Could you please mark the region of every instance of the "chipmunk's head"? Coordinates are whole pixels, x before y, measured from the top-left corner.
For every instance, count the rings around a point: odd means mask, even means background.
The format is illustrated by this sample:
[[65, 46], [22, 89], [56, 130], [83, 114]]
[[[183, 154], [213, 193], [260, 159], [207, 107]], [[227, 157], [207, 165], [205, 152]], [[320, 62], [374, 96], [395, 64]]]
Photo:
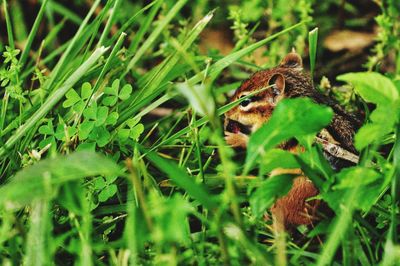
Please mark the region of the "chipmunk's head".
[[[264, 123], [268, 120], [279, 101], [287, 97], [293, 97], [306, 96], [311, 93], [312, 85], [308, 76], [303, 73], [303, 67], [301, 57], [296, 53], [292, 52], [285, 56], [279, 65], [274, 68], [260, 71], [254, 74], [239, 87], [234, 94], [231, 101], [235, 101], [252, 93], [256, 94], [244, 100], [237, 106], [232, 109], [225, 114], [225, 133], [227, 143], [233, 146], [245, 147], [249, 134], [255, 131]], [[258, 93], [254, 92], [261, 91]]]

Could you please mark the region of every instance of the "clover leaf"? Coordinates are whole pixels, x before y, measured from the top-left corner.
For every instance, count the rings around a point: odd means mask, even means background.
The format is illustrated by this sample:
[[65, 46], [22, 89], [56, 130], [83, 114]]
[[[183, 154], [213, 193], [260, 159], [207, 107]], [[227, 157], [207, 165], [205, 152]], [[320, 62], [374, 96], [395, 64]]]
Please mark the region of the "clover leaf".
[[79, 95], [73, 88], [66, 93], [66, 98], [68, 99], [63, 102], [63, 107], [66, 108], [72, 107], [74, 111], [79, 113], [82, 112], [85, 107], [86, 101], [91, 96], [92, 92], [92, 88], [90, 82], [86, 82], [82, 84], [81, 89], [81, 94]]
[[64, 123], [63, 122], [59, 124], [58, 124], [54, 135], [57, 140], [66, 141], [67, 137], [70, 138], [77, 133], [77, 128], [72, 126], [68, 126]]
[[117, 175], [114, 175], [110, 176], [106, 176], [104, 177], [100, 176], [94, 179], [94, 189], [99, 192], [98, 197], [99, 202], [104, 202], [115, 195], [117, 191], [117, 187], [114, 183], [114, 182], [118, 177]]
[[83, 111], [83, 115], [85, 119], [84, 122], [80, 124], [79, 129], [79, 138], [83, 140], [88, 138], [89, 135], [95, 127], [97, 127], [103, 125], [107, 119], [108, 113], [108, 108], [104, 106], [97, 107], [97, 104], [94, 102], [91, 106]]
[[132, 88], [130, 84], [127, 84], [122, 87], [120, 91], [119, 89], [120, 85], [120, 81], [121, 80], [117, 79], [115, 80], [114, 80], [111, 86], [112, 87], [106, 87], [104, 90], [105, 95], [108, 95], [103, 99], [102, 103], [106, 106], [113, 106], [117, 103], [118, 99], [123, 100], [127, 100], [132, 92]]
[[56, 144], [55, 134], [54, 130], [54, 126], [52, 120], [48, 120], [47, 124], [40, 127], [39, 126], [39, 130], [38, 130], [40, 134], [45, 135], [45, 137], [39, 144], [39, 148], [42, 149], [47, 145], [50, 144], [54, 147]]
[[126, 121], [126, 126], [127, 124], [128, 128], [122, 128], [118, 130], [117, 135], [118, 139], [122, 142], [126, 142], [129, 138], [135, 141], [136, 141], [143, 132], [144, 128], [143, 124], [139, 123], [140, 120], [138, 119], [131, 118]]
[[89, 139], [93, 140], [97, 141], [96, 142], [99, 147], [103, 147], [107, 144], [108, 144], [111, 138], [111, 136], [107, 129], [103, 126], [99, 127], [95, 127], [92, 131], [89, 136]]

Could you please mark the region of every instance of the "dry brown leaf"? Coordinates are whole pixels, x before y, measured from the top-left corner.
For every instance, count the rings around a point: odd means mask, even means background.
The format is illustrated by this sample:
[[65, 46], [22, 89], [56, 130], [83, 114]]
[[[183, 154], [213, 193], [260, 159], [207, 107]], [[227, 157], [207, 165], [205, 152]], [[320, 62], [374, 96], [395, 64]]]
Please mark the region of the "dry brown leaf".
[[336, 30], [327, 36], [324, 41], [324, 47], [334, 52], [337, 52], [342, 50], [357, 51], [361, 50], [366, 47], [372, 44], [376, 35], [373, 33], [360, 32], [348, 30]]

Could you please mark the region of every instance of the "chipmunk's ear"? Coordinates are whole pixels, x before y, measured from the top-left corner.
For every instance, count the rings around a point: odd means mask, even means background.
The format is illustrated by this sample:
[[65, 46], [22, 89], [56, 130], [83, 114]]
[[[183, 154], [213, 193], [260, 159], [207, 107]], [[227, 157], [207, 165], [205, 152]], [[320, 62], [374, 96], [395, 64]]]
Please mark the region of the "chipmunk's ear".
[[285, 88], [285, 79], [283, 75], [279, 73], [275, 73], [270, 79], [269, 78], [268, 85], [273, 86], [271, 87], [272, 93], [272, 97], [267, 100], [270, 102], [270, 104], [275, 105], [279, 102], [279, 100], [283, 98], [283, 96]]
[[279, 73], [275, 73], [270, 79], [269, 78], [268, 85], [272, 86], [272, 90], [275, 96], [275, 97], [284, 93], [285, 85], [285, 79], [283, 75]]
[[303, 68], [303, 65], [301, 57], [295, 52], [291, 52], [284, 57], [280, 64], [281, 67], [294, 68], [296, 68], [300, 70]]

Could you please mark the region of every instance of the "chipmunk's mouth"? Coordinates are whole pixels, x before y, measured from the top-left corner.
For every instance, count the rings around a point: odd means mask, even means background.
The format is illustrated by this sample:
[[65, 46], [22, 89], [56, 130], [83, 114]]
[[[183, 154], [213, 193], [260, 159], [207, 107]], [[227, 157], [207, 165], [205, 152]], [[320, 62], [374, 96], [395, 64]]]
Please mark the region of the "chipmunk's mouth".
[[250, 135], [252, 131], [250, 126], [247, 126], [235, 120], [229, 119], [228, 118], [228, 122], [226, 125], [225, 130], [234, 134], [241, 133], [248, 135]]

